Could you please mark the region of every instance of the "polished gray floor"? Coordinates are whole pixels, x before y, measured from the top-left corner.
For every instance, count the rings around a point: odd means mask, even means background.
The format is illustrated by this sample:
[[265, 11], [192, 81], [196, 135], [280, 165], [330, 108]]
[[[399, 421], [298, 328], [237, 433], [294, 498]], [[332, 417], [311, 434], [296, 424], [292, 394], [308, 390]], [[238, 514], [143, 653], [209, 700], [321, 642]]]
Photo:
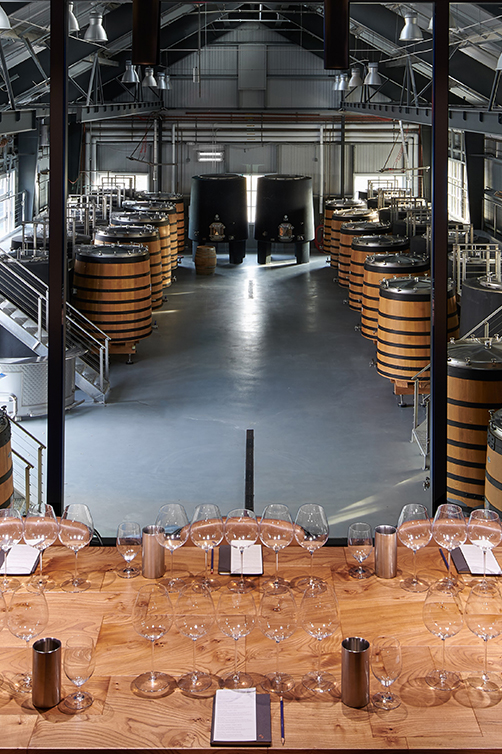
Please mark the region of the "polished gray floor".
[[422, 486], [426, 475], [417, 445], [410, 443], [412, 409], [399, 407], [390, 383], [369, 366], [375, 347], [354, 330], [359, 318], [343, 301], [347, 293], [336, 285], [323, 255], [313, 256], [309, 265], [298, 265], [284, 255], [275, 255], [271, 266], [258, 266], [251, 252], [242, 266], [231, 266], [221, 253], [214, 277], [196, 276], [191, 260], [186, 257], [178, 272], [178, 280], [167, 292], [167, 303], [153, 316], [158, 326], [151, 337], [139, 344], [134, 365], [125, 364], [125, 357], [113, 356], [111, 370], [112, 391], [106, 407], [86, 402], [66, 415], [66, 502], [85, 502], [91, 506], [97, 528], [103, 536], [113, 536], [117, 525], [124, 517], [152, 524], [161, 504], [179, 500], [191, 515], [195, 505], [205, 501], [218, 503], [224, 512], [244, 504], [246, 429], [255, 430], [255, 510], [259, 512], [270, 502], [285, 502], [294, 514], [302, 502], [320, 502], [328, 511], [332, 537], [345, 537], [349, 522], [395, 523], [403, 503], [430, 501]]

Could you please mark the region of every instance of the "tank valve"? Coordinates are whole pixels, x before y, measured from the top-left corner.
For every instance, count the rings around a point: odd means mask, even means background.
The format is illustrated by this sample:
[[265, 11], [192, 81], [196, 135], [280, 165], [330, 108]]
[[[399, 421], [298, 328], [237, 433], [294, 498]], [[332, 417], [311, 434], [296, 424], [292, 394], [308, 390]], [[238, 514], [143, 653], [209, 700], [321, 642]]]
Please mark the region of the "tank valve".
[[284, 214], [283, 220], [278, 227], [278, 232], [279, 238], [277, 239], [281, 242], [291, 242], [293, 238], [293, 226], [288, 220], [288, 216]]
[[210, 224], [209, 229], [209, 236], [210, 240], [214, 242], [223, 241], [225, 234], [225, 228], [224, 224], [220, 220], [219, 215], [215, 215], [215, 220]]

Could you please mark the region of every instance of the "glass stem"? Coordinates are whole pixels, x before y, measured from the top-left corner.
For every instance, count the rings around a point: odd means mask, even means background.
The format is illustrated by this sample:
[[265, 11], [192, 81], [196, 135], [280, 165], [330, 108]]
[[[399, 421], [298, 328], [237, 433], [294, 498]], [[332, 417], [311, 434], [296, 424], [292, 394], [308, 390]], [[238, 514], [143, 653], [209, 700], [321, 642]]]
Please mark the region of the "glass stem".
[[196, 679], [197, 681], [196, 664], [196, 639], [193, 639], [193, 668], [192, 685], [195, 685]]
[[445, 643], [446, 637], [442, 638], [442, 668], [440, 671], [440, 676], [445, 678], [446, 674], [446, 666], [445, 647]]
[[170, 572], [170, 581], [173, 581], [174, 565], [174, 549], [170, 550], [171, 557]]
[[25, 677], [27, 680], [27, 682], [30, 682], [32, 677], [31, 665], [31, 661], [30, 644], [29, 646], [30, 639], [27, 639], [28, 663], [28, 670], [25, 675]]
[[277, 640], [275, 640], [276, 646], [276, 675], [278, 678], [279, 674], [279, 643], [281, 643]]
[[413, 550], [413, 582], [415, 583], [418, 581], [417, 574], [416, 553], [416, 550]]
[[484, 665], [483, 680], [487, 681], [488, 677], [488, 659], [487, 655], [488, 639], [484, 639]]
[[3, 587], [4, 591], [6, 591], [8, 586], [7, 569], [7, 557], [10, 551], [10, 547], [8, 551], [4, 550], [4, 554], [3, 581]]
[[447, 574], [448, 580], [451, 580], [451, 550], [448, 549], [447, 554], [448, 552], [447, 563]]
[[319, 680], [321, 677], [321, 660], [322, 656], [321, 651], [321, 639], [320, 637], [317, 641], [317, 675]]
[[206, 547], [204, 550], [205, 559], [204, 576], [204, 584], [208, 584], [208, 550]]
[[75, 550], [75, 558], [74, 577], [74, 584], [77, 584], [78, 578], [78, 550]]
[[244, 548], [240, 548], [240, 581], [239, 583], [241, 590], [244, 586], [243, 566], [244, 552]]
[[236, 679], [238, 675], [237, 664], [238, 660], [237, 645], [238, 641], [238, 637], [237, 637], [234, 642], [234, 676]]
[[487, 579], [486, 578], [486, 558], [487, 552], [486, 548], [483, 548], [482, 553], [483, 551], [483, 580]]
[[313, 583], [314, 579], [314, 566], [313, 568], [314, 560], [314, 550], [312, 550], [310, 551], [311, 559], [311, 568], [310, 583]]
[[40, 550], [40, 581], [42, 581], [43, 577], [43, 550]]
[[279, 579], [279, 549], [275, 549], [275, 583], [278, 583]]
[[151, 676], [153, 680], [155, 676], [154, 663], [154, 645], [155, 641], [151, 639]]

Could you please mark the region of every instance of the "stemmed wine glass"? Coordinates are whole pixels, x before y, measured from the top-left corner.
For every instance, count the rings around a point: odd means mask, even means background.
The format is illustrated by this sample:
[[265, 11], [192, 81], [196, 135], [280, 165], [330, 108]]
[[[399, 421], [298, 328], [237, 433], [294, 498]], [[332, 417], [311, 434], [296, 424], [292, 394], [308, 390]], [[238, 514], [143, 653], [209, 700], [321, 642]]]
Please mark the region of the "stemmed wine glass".
[[159, 510], [155, 524], [156, 526], [156, 536], [159, 543], [171, 553], [170, 576], [168, 580], [162, 582], [169, 592], [173, 592], [178, 591], [184, 587], [186, 583], [181, 577], [174, 578], [174, 552], [183, 545], [187, 541], [189, 533], [189, 521], [185, 510], [183, 506], [177, 503], [171, 503], [163, 506]]
[[299, 545], [308, 550], [311, 557], [311, 572], [309, 577], [303, 577], [295, 581], [295, 586], [299, 588], [304, 588], [308, 585], [315, 583], [323, 582], [323, 580], [313, 575], [313, 562], [314, 552], [321, 547], [327, 542], [329, 533], [329, 527], [326, 515], [323, 506], [316, 504], [304, 504], [299, 509], [296, 516], [294, 530], [295, 537]]
[[400, 705], [401, 701], [398, 696], [390, 692], [389, 688], [399, 676], [402, 668], [402, 655], [400, 642], [397, 638], [390, 636], [378, 636], [372, 644], [371, 653], [371, 664], [373, 673], [376, 679], [384, 686], [384, 690], [373, 695], [372, 700], [375, 707], [384, 710], [390, 710], [395, 709]]
[[55, 588], [55, 582], [43, 574], [43, 554], [44, 550], [55, 542], [58, 536], [59, 527], [53, 507], [48, 504], [42, 504], [40, 508], [33, 509], [29, 508], [24, 521], [24, 532], [23, 534], [25, 543], [39, 550], [40, 571], [38, 576], [33, 575], [29, 583], [32, 588], [48, 590]]
[[442, 655], [441, 668], [428, 673], [425, 679], [429, 686], [438, 690], [453, 690], [458, 686], [460, 679], [459, 674], [446, 670], [445, 649], [445, 642], [447, 638], [456, 635], [461, 629], [463, 625], [463, 612], [458, 590], [448, 579], [443, 579], [430, 586], [423, 607], [423, 620], [427, 629], [442, 640]]
[[289, 510], [287, 506], [282, 504], [271, 504], [266, 507], [261, 517], [259, 524], [259, 534], [262, 544], [268, 548], [273, 550], [275, 554], [275, 575], [272, 584], [287, 583], [279, 575], [279, 552], [291, 543], [294, 535], [293, 524]]
[[262, 596], [259, 607], [257, 625], [266, 637], [275, 641], [276, 645], [276, 671], [267, 675], [266, 679], [262, 682], [262, 687], [267, 691], [282, 694], [292, 689], [294, 685], [294, 679], [288, 674], [279, 672], [279, 644], [293, 634], [297, 626], [298, 614], [296, 603], [292, 591], [286, 586], [280, 584], [271, 588], [266, 588]]
[[3, 552], [4, 558], [3, 564], [4, 572], [3, 579], [0, 584], [1, 592], [14, 591], [20, 587], [20, 582], [16, 579], [7, 579], [7, 556], [13, 545], [18, 544], [22, 538], [23, 532], [23, 522], [20, 514], [15, 508], [4, 508], [0, 510], [0, 547]]
[[71, 550], [75, 552], [75, 560], [74, 573], [73, 577], [64, 581], [61, 585], [62, 589], [68, 592], [77, 592], [84, 591], [91, 586], [85, 575], [79, 577], [77, 568], [78, 564], [78, 551], [89, 544], [93, 535], [94, 527], [91, 513], [87, 505], [77, 503], [66, 506], [61, 517], [59, 531], [59, 538], [62, 544]]
[[321, 641], [334, 634], [339, 624], [338, 605], [334, 589], [328, 584], [318, 584], [314, 583], [305, 589], [299, 610], [299, 623], [304, 630], [317, 641], [317, 670], [310, 672], [303, 677], [302, 682], [307, 689], [319, 693], [323, 693], [332, 689], [336, 683], [333, 674], [321, 671]]
[[224, 530], [225, 537], [228, 543], [239, 550], [240, 556], [240, 576], [239, 580], [232, 580], [229, 584], [229, 588], [235, 591], [249, 591], [255, 588], [255, 583], [248, 579], [244, 579], [243, 573], [244, 567], [244, 550], [256, 542], [259, 534], [259, 529], [256, 517], [253, 511], [246, 509], [233, 509], [228, 514], [226, 518]]
[[471, 512], [467, 526], [467, 535], [472, 544], [476, 545], [482, 550], [483, 556], [483, 581], [486, 581], [486, 557], [487, 551], [497, 546], [502, 541], [502, 529], [499, 516], [495, 511], [487, 509], [476, 509]]
[[167, 591], [161, 584], [146, 584], [139, 589], [132, 612], [132, 620], [133, 626], [137, 633], [151, 642], [151, 671], [143, 673], [133, 680], [132, 687], [138, 691], [150, 694], [164, 692], [175, 685], [175, 680], [170, 676], [162, 672], [155, 671], [154, 654], [154, 644], [169, 631], [173, 621], [174, 613], [173, 607]]
[[[26, 641], [28, 653], [30, 640], [38, 636], [47, 625], [49, 614], [47, 602], [43, 591], [22, 592], [18, 590], [12, 595], [6, 614], [8, 628], [14, 636]], [[30, 658], [28, 672], [18, 675], [15, 680], [16, 688], [22, 692], [30, 692], [32, 688], [31, 657]]]
[[437, 544], [447, 550], [448, 554], [447, 566], [448, 570], [447, 579], [452, 583], [458, 585], [458, 580], [451, 575], [451, 551], [457, 547], [465, 543], [467, 536], [467, 524], [464, 515], [460, 506], [449, 503], [439, 505], [432, 524], [432, 536]]
[[216, 618], [218, 626], [223, 634], [234, 639], [234, 671], [224, 679], [224, 687], [234, 689], [251, 687], [253, 683], [252, 677], [246, 673], [237, 670], [237, 644], [239, 639], [245, 637], [252, 631], [256, 616], [256, 607], [252, 594], [248, 592], [233, 591], [226, 588], [220, 596], [216, 611]]
[[125, 521], [120, 523], [117, 529], [116, 546], [118, 551], [126, 562], [126, 566], [117, 571], [117, 575], [122, 578], [134, 578], [140, 574], [140, 569], [131, 564], [141, 550], [142, 536], [140, 525], [135, 522]]
[[368, 558], [373, 548], [372, 530], [370, 524], [359, 522], [350, 525], [348, 531], [348, 540], [347, 538], [348, 549], [352, 556], [359, 564], [357, 567], [353, 567], [348, 570], [351, 577], [359, 579], [367, 578], [371, 576], [371, 571], [362, 566], [362, 562]]
[[428, 590], [429, 585], [425, 580], [418, 578], [417, 574], [416, 557], [416, 552], [420, 549], [424, 547], [430, 542], [432, 535], [431, 523], [426, 509], [423, 505], [417, 504], [407, 504], [402, 509], [398, 521], [397, 533], [401, 542], [413, 552], [413, 576], [403, 580], [400, 585], [403, 589], [413, 592], [420, 592]]
[[88, 692], [82, 692], [81, 687], [91, 677], [95, 667], [95, 643], [92, 637], [86, 634], [79, 632], [68, 637], [65, 644], [63, 665], [65, 674], [70, 681], [77, 687], [76, 691], [64, 698], [62, 708], [67, 711], [74, 712], [80, 712], [91, 706], [94, 700], [92, 695]]
[[482, 674], [472, 676], [467, 678], [468, 683], [475, 688], [485, 691], [499, 691], [502, 686], [502, 678], [497, 674], [488, 672], [488, 660], [487, 656], [488, 640], [494, 638], [502, 633], [502, 600], [497, 584], [483, 581], [473, 586], [468, 597], [464, 610], [465, 622], [470, 630], [484, 641], [484, 666]]
[[224, 532], [224, 526], [222, 517], [218, 506], [213, 504], [201, 504], [195, 509], [190, 526], [190, 537], [193, 543], [198, 547], [204, 550], [205, 561], [203, 583], [208, 589], [218, 589], [222, 583], [219, 580], [208, 576], [208, 555], [209, 551], [218, 546], [222, 541]]
[[211, 675], [196, 670], [196, 641], [208, 633], [215, 620], [215, 611], [211, 593], [203, 584], [194, 581], [182, 589], [176, 601], [174, 622], [179, 632], [193, 641], [193, 671], [182, 676], [178, 681], [178, 687], [183, 691], [190, 693], [202, 692], [211, 686]]

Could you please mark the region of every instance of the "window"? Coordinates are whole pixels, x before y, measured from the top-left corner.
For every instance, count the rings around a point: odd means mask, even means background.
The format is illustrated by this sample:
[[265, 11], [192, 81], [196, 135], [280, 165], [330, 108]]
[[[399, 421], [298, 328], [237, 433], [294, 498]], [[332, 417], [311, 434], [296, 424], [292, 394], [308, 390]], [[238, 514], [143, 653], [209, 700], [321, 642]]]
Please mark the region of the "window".
[[105, 172], [96, 172], [94, 179], [94, 186], [105, 189], [107, 188], [116, 187], [123, 189], [135, 189], [141, 191], [149, 191], [149, 177], [148, 173], [138, 173], [130, 174], [107, 171]]
[[245, 175], [246, 181], [247, 203], [247, 209], [248, 223], [254, 224], [255, 220], [256, 211], [257, 185], [258, 179], [262, 175], [252, 174]]
[[0, 240], [2, 240], [16, 229], [16, 219], [19, 223], [22, 218], [18, 216], [18, 212], [16, 212], [16, 192], [15, 194], [16, 184], [15, 171], [10, 171], [7, 173], [0, 175]]

